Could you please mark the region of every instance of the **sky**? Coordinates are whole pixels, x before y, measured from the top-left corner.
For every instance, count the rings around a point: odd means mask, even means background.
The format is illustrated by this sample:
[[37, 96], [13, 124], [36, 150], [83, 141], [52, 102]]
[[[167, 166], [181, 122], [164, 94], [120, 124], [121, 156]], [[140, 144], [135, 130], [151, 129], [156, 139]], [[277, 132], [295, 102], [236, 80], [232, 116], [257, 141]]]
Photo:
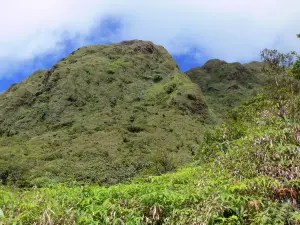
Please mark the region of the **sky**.
[[90, 44], [104, 44], [134, 39], [148, 40], [165, 47], [175, 59], [183, 71], [202, 65], [209, 59], [217, 58], [231, 62], [238, 61], [242, 63], [260, 59], [259, 52], [265, 48], [277, 49], [284, 52], [295, 50], [300, 52], [300, 39], [296, 39], [296, 34], [300, 32], [300, 0], [294, 0], [150, 0], [42, 0], [11, 0], [1, 1], [0, 18], [0, 91], [4, 90], [12, 83], [19, 82], [38, 69], [48, 69], [59, 60], [78, 48]]

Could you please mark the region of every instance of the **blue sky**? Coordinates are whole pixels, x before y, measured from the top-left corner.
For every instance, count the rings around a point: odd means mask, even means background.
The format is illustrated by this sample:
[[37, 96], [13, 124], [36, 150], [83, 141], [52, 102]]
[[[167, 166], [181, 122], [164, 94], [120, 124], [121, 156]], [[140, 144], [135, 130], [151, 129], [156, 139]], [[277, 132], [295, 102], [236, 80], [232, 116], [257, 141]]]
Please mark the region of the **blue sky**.
[[84, 45], [109, 43], [133, 39], [149, 40], [166, 47], [178, 63], [183, 71], [201, 65], [211, 58], [218, 58], [231, 62], [235, 61], [246, 62], [259, 59], [259, 51], [266, 47], [279, 49], [281, 51], [300, 50], [300, 40], [295, 38], [295, 34], [300, 32], [299, 0], [253, 0], [249, 1], [231, 0], [154, 0], [150, 1], [130, 0], [40, 0], [12, 0], [1, 3], [0, 14], [0, 91], [4, 90], [12, 83], [19, 82], [36, 70], [49, 68], [60, 59], [79, 47]]

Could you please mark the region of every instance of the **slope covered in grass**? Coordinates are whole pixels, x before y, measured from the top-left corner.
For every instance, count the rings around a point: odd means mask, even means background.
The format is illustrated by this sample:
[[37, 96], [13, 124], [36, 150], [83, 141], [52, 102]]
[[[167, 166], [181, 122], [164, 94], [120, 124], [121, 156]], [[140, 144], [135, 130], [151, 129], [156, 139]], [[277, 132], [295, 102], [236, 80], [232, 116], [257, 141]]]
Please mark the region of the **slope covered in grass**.
[[107, 45], [94, 45], [81, 48], [57, 63], [49, 70], [35, 72], [20, 83], [12, 85], [8, 90], [0, 94], [0, 179], [4, 184], [8, 183], [23, 186], [42, 185], [67, 179], [72, 179], [111, 184], [126, 180], [139, 173], [162, 174], [189, 160], [197, 147], [199, 138], [203, 133], [205, 122], [210, 121], [206, 104], [203, 100], [201, 90], [185, 74], [180, 71], [177, 64], [164, 48], [149, 42], [135, 40]]
[[299, 168], [300, 156], [299, 124], [290, 120], [288, 123], [278, 116], [275, 101], [266, 95], [258, 95], [232, 111], [231, 116], [231, 121], [218, 127], [213, 131], [207, 133], [196, 156], [196, 162], [177, 171], [160, 176], [153, 176], [136, 178], [129, 184], [119, 184], [108, 188], [96, 186], [84, 186], [74, 183], [38, 189], [9, 189], [3, 186], [0, 190], [0, 215], [5, 224], [17, 223], [28, 224], [150, 224], [204, 224], [208, 225], [219, 224], [259, 224], [263, 225], [276, 224], [285, 224], [294, 225], [299, 224], [300, 214], [299, 208], [300, 172]]

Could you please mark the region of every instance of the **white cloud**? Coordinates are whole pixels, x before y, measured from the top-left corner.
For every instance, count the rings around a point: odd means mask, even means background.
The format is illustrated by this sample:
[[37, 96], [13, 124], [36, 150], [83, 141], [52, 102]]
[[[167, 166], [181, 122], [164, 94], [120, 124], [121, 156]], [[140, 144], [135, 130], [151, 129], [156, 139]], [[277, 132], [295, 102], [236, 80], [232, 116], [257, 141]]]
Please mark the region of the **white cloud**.
[[260, 50], [266, 47], [279, 49], [283, 51], [294, 50], [300, 51], [300, 40], [295, 38], [295, 34], [300, 32], [300, 0], [294, 0], [194, 0], [154, 0], [150, 1], [132, 0], [27, 0], [1, 1], [0, 14], [0, 58], [1, 62], [0, 69], [0, 77], [3, 77], [7, 68], [16, 67], [25, 61], [29, 61], [36, 57], [50, 53], [59, 53], [64, 47], [63, 40], [67, 38], [76, 38], [78, 45], [89, 44], [85, 39], [89, 34], [95, 32], [99, 34], [98, 40], [102, 40], [104, 33], [93, 30], [99, 22], [103, 21], [108, 16], [114, 16], [122, 18], [123, 27], [118, 36], [110, 36], [114, 42], [126, 39], [141, 39], [150, 40], [158, 44], [164, 45], [172, 54], [183, 54], [197, 48], [203, 52], [194, 52], [195, 56], [207, 55], [213, 58], [219, 58], [231, 61], [249, 61], [257, 58]]

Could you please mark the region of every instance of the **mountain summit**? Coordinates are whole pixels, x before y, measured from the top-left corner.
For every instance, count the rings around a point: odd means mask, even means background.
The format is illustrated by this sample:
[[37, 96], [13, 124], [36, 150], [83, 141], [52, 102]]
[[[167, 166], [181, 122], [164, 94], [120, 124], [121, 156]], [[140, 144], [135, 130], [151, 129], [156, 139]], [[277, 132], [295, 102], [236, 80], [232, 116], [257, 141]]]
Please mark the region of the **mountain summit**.
[[37, 71], [18, 84], [14, 84], [0, 96], [0, 174], [4, 183], [8, 181], [22, 185], [43, 183], [49, 180], [71, 177], [80, 180], [89, 180], [101, 183], [116, 183], [127, 179], [142, 171], [153, 171], [160, 173], [173, 169], [178, 164], [188, 160], [193, 152], [205, 120], [209, 118], [207, 106], [203, 100], [201, 91], [197, 84], [191, 82], [188, 76], [181, 72], [175, 61], [164, 48], [147, 41], [132, 40], [108, 45], [94, 45], [80, 48], [61, 60], [50, 69]]

